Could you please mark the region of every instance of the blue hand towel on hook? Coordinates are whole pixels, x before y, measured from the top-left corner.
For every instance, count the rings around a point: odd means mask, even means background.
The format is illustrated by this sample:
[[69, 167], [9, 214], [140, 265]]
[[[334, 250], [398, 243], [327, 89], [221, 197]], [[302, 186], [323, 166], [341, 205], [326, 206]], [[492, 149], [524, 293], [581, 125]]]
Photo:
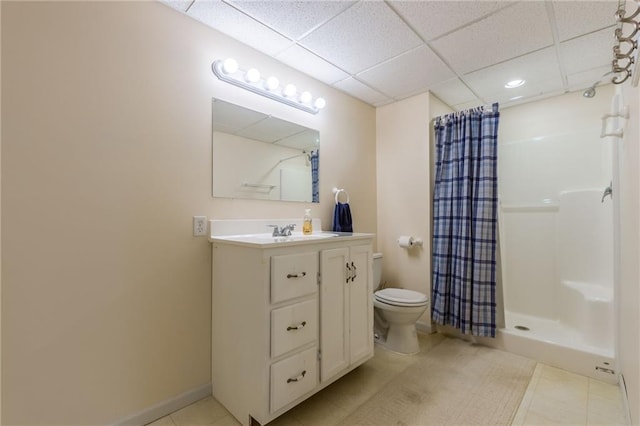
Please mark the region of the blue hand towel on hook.
[[[342, 189], [335, 189], [335, 205], [333, 221], [333, 232], [353, 232], [352, 219], [350, 208], [348, 203], [349, 197], [347, 193]], [[338, 201], [338, 197], [341, 192], [344, 192], [347, 197], [347, 203], [342, 203]]]

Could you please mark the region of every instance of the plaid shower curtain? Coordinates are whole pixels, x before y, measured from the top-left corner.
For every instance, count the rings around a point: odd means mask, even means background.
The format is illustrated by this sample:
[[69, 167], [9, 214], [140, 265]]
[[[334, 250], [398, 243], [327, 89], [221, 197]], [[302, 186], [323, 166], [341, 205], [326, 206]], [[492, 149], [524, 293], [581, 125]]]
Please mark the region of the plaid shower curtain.
[[498, 105], [496, 102], [489, 111], [481, 107], [439, 117], [435, 120], [436, 150], [436, 172], [433, 205], [433, 270], [432, 319], [438, 324], [454, 326], [465, 334], [495, 337], [495, 314], [497, 211], [497, 136], [499, 117]]
[[310, 161], [311, 165], [312, 181], [312, 202], [319, 203], [319, 150], [311, 152], [309, 156]]

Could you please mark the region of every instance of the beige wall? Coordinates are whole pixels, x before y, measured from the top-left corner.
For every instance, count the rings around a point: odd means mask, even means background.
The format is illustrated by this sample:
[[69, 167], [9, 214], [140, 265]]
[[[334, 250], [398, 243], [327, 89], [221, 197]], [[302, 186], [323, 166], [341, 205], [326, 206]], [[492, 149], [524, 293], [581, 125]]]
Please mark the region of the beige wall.
[[[378, 188], [378, 249], [383, 253], [383, 266], [382, 279], [387, 285], [419, 291], [426, 294], [430, 294], [430, 267], [431, 263], [430, 230], [430, 209], [431, 203], [429, 130], [430, 131], [429, 93], [426, 93], [376, 109], [377, 184]], [[397, 240], [400, 235], [409, 235], [424, 239], [424, 246], [407, 250], [398, 246]], [[430, 323], [428, 309], [420, 321], [426, 323]]]
[[[340, 186], [350, 191], [355, 231], [376, 232], [375, 109], [282, 65], [156, 2], [2, 2], [2, 365], [3, 424], [108, 424], [210, 381], [210, 246], [206, 239], [190, 236], [193, 215], [206, 215], [210, 218], [260, 218], [299, 217], [309, 205], [329, 229], [333, 205], [332, 186]], [[321, 130], [321, 204], [211, 199], [211, 97], [217, 97]], [[316, 117], [218, 81], [209, 70], [212, 60], [233, 55], [241, 63], [249, 63], [327, 98], [327, 108]]]
[[431, 188], [434, 188], [435, 184], [435, 166], [436, 150], [435, 145], [436, 143], [434, 125], [435, 118], [454, 112], [454, 110], [444, 103], [438, 98], [432, 95], [430, 97], [430, 114], [431, 120], [429, 133], [430, 137], [430, 155], [431, 159], [430, 166], [430, 176]]
[[640, 213], [640, 150], [638, 146], [640, 139], [640, 90], [625, 84], [623, 88], [624, 104], [629, 106], [630, 116], [625, 129], [624, 140], [620, 147], [620, 236], [620, 286], [618, 320], [618, 334], [619, 368], [625, 379], [632, 424], [636, 425], [640, 424], [640, 316], [639, 312], [640, 300], [640, 231], [639, 223]]

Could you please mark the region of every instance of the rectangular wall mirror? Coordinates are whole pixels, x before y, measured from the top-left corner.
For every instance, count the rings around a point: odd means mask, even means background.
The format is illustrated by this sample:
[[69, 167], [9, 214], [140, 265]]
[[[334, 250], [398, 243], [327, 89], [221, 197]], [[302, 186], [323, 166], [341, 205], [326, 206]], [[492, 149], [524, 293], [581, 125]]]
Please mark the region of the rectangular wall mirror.
[[309, 202], [319, 202], [319, 131], [214, 98], [212, 110], [213, 135], [212, 140], [212, 193], [213, 197], [273, 200]]

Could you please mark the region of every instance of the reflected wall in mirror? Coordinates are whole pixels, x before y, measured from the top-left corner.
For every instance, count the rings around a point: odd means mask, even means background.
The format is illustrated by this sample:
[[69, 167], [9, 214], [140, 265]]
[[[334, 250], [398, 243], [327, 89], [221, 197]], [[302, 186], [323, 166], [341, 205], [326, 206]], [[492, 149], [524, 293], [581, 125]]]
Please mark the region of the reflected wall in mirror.
[[212, 120], [213, 125], [212, 148], [212, 193], [214, 197], [310, 202], [319, 202], [319, 131], [309, 128], [214, 98]]

